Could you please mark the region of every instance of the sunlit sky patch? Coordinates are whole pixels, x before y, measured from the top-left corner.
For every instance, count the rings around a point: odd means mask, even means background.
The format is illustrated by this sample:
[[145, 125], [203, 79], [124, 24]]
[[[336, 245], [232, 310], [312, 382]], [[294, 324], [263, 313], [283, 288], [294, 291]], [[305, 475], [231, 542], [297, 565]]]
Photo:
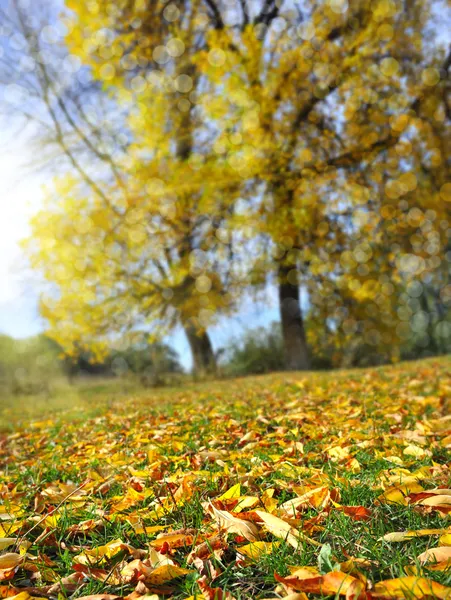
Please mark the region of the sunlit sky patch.
[[[19, 337], [32, 335], [42, 330], [43, 325], [37, 311], [37, 292], [33, 287], [30, 273], [26, 270], [19, 242], [29, 233], [28, 222], [30, 217], [39, 207], [42, 196], [41, 187], [43, 178], [38, 174], [30, 174], [24, 165], [29, 161], [24, 144], [15, 144], [12, 150], [4, 144], [0, 148], [0, 189], [1, 207], [0, 230], [0, 332]], [[7, 133], [4, 129], [1, 136], [2, 140], [8, 139]]]

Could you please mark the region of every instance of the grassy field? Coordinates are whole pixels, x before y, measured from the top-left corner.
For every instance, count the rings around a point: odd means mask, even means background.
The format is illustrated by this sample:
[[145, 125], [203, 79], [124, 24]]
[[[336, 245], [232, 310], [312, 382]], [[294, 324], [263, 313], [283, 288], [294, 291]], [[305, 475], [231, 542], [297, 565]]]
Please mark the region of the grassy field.
[[451, 598], [451, 359], [442, 358], [375, 369], [306, 374], [290, 373], [188, 385], [183, 388], [146, 391], [84, 386], [62, 392], [56, 398], [25, 403], [24, 399], [2, 406], [0, 436], [0, 597], [47, 597], [59, 600], [97, 595], [97, 599], [153, 597], [219, 599], [344, 597], [348, 600], [379, 598]]

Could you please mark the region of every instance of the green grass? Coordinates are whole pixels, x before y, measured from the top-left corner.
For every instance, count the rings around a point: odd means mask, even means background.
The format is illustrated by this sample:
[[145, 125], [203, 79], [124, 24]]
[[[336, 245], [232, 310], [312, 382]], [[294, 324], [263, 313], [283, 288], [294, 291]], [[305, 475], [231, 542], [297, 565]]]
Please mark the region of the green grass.
[[[193, 571], [184, 577], [167, 582], [169, 598], [201, 597], [198, 579], [205, 574], [209, 585], [240, 599], [282, 597], [288, 592], [278, 585], [273, 574], [287, 576], [292, 566], [318, 566], [320, 547], [302, 541], [297, 548], [267, 531], [257, 520], [256, 525], [263, 540], [281, 543], [257, 561], [236, 561], [240, 547], [249, 543], [232, 532], [221, 531], [208, 506], [212, 503], [233, 515], [233, 505], [218, 504], [218, 497], [239, 482], [242, 496], [258, 498], [251, 511], [264, 509], [262, 494], [271, 489], [277, 507], [308, 489], [323, 487], [332, 495], [323, 507], [311, 505], [298, 512], [292, 525], [318, 543], [330, 545], [332, 567], [352, 557], [369, 561], [360, 571], [372, 583], [405, 576], [415, 564], [426, 578], [451, 587], [451, 569], [438, 571], [420, 567], [417, 558], [427, 548], [437, 546], [438, 536], [419, 537], [395, 544], [379, 540], [384, 534], [396, 531], [451, 527], [451, 513], [386, 502], [382, 497], [382, 475], [421, 473], [421, 488], [451, 487], [451, 421], [448, 425], [451, 360], [446, 357], [382, 368], [324, 373], [285, 373], [232, 380], [189, 383], [182, 388], [151, 390], [115, 386], [108, 382], [63, 390], [54, 399], [3, 406], [0, 442], [0, 513], [9, 515], [0, 522], [0, 537], [16, 537], [29, 542], [27, 564], [20, 566], [10, 579], [0, 583], [0, 590], [4, 595], [39, 586], [45, 595], [47, 586], [75, 572], [77, 555], [119, 539], [137, 549], [147, 550], [159, 532], [137, 533], [128, 520], [135, 519], [145, 526], [166, 526], [165, 532], [187, 529], [196, 530], [194, 545], [167, 548], [174, 563]], [[97, 580], [93, 571], [77, 589], [61, 590], [63, 598], [107, 593], [126, 596], [136, 588], [137, 582], [114, 582], [114, 574], [133, 559], [126, 550], [96, 565], [110, 574], [105, 582]], [[210, 552], [197, 564], [188, 560], [191, 550], [206, 537], [219, 533], [223, 548]], [[86, 481], [80, 503], [68, 497], [66, 487], [53, 497], [51, 492], [62, 484], [77, 486]], [[361, 506], [372, 511], [368, 520], [353, 520], [340, 507]], [[98, 521], [96, 529], [72, 535], [71, 527], [90, 519]], [[42, 524], [37, 524], [58, 505], [58, 522], [49, 517]], [[404, 452], [410, 443], [423, 451], [416, 456]], [[123, 499], [135, 495], [135, 501], [127, 507]], [[158, 586], [149, 585], [149, 594], [158, 593]], [[316, 518], [317, 529], [309, 529]]]

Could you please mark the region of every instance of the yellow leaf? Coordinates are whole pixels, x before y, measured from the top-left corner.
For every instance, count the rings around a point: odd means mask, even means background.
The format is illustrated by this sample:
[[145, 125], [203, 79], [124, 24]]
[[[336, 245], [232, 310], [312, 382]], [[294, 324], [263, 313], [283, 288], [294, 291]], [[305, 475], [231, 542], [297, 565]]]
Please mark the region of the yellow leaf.
[[105, 545], [86, 550], [73, 558], [74, 562], [78, 564], [89, 565], [95, 564], [99, 562], [103, 562], [107, 559], [111, 558], [120, 552], [126, 547], [123, 541], [119, 539], [110, 542]]
[[406, 497], [409, 493], [414, 493], [421, 492], [425, 489], [417, 482], [413, 481], [398, 486], [394, 486], [387, 489], [378, 499], [379, 501], [383, 501], [388, 503], [399, 504], [406, 506], [409, 504]]
[[230, 488], [223, 494], [218, 498], [216, 499], [220, 500], [224, 500], [234, 498], [239, 498], [241, 495], [241, 488], [240, 483], [236, 484]]
[[293, 528], [290, 524], [272, 514], [257, 510], [256, 513], [262, 520], [267, 530], [275, 536], [281, 538], [291, 545], [295, 548], [298, 548], [299, 544], [304, 541], [316, 546], [321, 546], [321, 544], [312, 539]]
[[394, 532], [386, 534], [378, 539], [382, 541], [393, 542], [400, 542], [417, 537], [433, 535], [439, 535], [447, 531], [447, 529], [423, 529], [419, 530], [415, 530], [402, 532]]
[[16, 538], [0, 538], [0, 550], [3, 550], [11, 546], [16, 542]]
[[420, 459], [424, 458], [426, 456], [432, 454], [428, 451], [418, 446], [411, 444], [406, 447], [403, 452], [404, 455], [411, 456]]
[[257, 560], [260, 556], [272, 553], [274, 549], [280, 545], [280, 542], [268, 542], [259, 541], [240, 547], [238, 550], [239, 554], [242, 554], [249, 558], [253, 560]]
[[167, 533], [160, 535], [154, 540], [150, 541], [150, 545], [154, 547], [162, 547], [164, 543], [168, 544], [173, 548], [177, 548], [185, 546], [190, 546], [194, 543], [196, 534], [197, 532], [194, 530], [190, 532]]
[[194, 572], [191, 570], [183, 568], [173, 565], [163, 565], [158, 567], [151, 573], [145, 577], [145, 583], [153, 585], [161, 585], [171, 580], [185, 575]]
[[406, 576], [377, 583], [371, 593], [371, 598], [392, 598], [401, 600], [405, 598], [409, 600], [414, 599], [419, 600], [432, 597], [442, 600], [449, 600], [451, 597], [451, 588], [442, 585], [432, 580], [420, 577], [410, 576]]
[[348, 596], [348, 592], [351, 591], [354, 598], [359, 597], [364, 588], [364, 584], [352, 576], [348, 574], [338, 571], [333, 571], [323, 575], [313, 569], [305, 568], [300, 568], [295, 571], [288, 577], [282, 577], [275, 575], [276, 580], [295, 590], [315, 594], [320, 594], [324, 596], [340, 594]]

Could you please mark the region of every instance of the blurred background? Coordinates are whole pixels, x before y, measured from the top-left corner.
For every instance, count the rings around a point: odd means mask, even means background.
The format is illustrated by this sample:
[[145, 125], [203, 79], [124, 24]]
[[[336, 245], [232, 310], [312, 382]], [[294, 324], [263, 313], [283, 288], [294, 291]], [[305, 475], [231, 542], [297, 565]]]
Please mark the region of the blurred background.
[[451, 346], [451, 155], [451, 4], [445, 0], [331, 0], [315, 2], [308, 0], [91, 0], [0, 0], [0, 281], [0, 381], [4, 405], [30, 397], [52, 398], [75, 386], [141, 387], [184, 384], [191, 380], [272, 372], [369, 366], [449, 353]]

